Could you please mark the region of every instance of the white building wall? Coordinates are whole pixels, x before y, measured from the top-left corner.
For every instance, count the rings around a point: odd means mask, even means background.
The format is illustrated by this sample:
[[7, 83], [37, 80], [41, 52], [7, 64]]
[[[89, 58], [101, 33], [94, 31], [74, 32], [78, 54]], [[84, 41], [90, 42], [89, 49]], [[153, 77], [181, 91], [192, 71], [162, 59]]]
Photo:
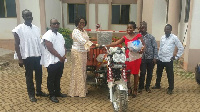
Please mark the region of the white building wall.
[[143, 6], [142, 17], [142, 21], [146, 21], [148, 25], [147, 30], [148, 32], [152, 34], [152, 20], [153, 16], [152, 18], [153, 14], [154, 0], [143, 0]]
[[194, 0], [193, 6], [192, 9], [193, 7], [192, 11], [193, 9], [192, 14], [193, 12], [191, 19], [192, 19], [191, 24], [190, 40], [190, 47], [188, 48], [193, 49], [200, 49], [200, 37], [199, 33], [200, 29], [199, 31], [200, 21], [200, 6], [199, 8], [200, 4], [200, 0]]
[[118, 24], [120, 25], [116, 24], [111, 24], [111, 29], [108, 30], [121, 31], [126, 31], [127, 27], [128, 26], [123, 24], [123, 25]]
[[95, 4], [89, 4], [89, 21], [87, 21], [89, 24], [89, 29], [96, 29], [96, 28], [95, 25], [96, 27], [95, 20], [96, 18], [95, 17], [96, 13], [95, 15]]
[[50, 26], [50, 19], [54, 18], [58, 20], [61, 24], [60, 23], [60, 27], [62, 27], [62, 12], [61, 8], [62, 10], [62, 5], [60, 0], [45, 0], [45, 4], [46, 18], [46, 22], [48, 29]]
[[0, 39], [14, 39], [13, 35], [11, 31], [13, 29], [17, 26], [17, 18], [0, 18], [0, 26], [1, 24], [0, 31]]
[[33, 22], [32, 23], [40, 28], [41, 28], [40, 21], [40, 11], [39, 0], [19, 0], [20, 8], [20, 23], [23, 23], [24, 21], [22, 17], [22, 11], [25, 9], [27, 9], [31, 11], [32, 13], [33, 18]]
[[137, 4], [130, 4], [130, 21], [135, 21], [133, 22], [137, 23]]
[[100, 24], [101, 28], [101, 29], [106, 30], [108, 30], [108, 22], [109, 8], [109, 4], [98, 4], [98, 24]]
[[160, 41], [161, 36], [164, 35], [164, 28], [166, 24], [166, 16], [167, 12], [166, 8], [167, 10], [167, 5], [165, 0], [154, 0], [153, 10], [152, 21], [152, 34], [158, 42], [159, 41]]
[[[20, 5], [19, 9], [20, 7], [20, 24], [23, 23], [24, 23], [24, 21], [22, 17], [22, 11], [25, 9], [27, 9], [31, 11], [32, 13], [33, 18], [33, 22], [32, 23], [40, 28], [41, 28], [40, 21], [40, 15], [39, 0], [19, 0]], [[1, 26], [4, 26], [0, 28], [0, 35], [1, 33], [0, 39], [13, 39], [13, 33], [12, 35], [11, 30], [15, 28], [17, 25], [17, 18], [0, 18], [0, 22]]]

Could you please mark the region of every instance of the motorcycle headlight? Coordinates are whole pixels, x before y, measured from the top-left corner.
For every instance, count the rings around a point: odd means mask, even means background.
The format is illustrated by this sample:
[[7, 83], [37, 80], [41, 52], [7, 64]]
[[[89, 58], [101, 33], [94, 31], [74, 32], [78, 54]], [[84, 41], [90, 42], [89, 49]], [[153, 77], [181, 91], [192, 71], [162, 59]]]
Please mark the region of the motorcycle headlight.
[[118, 62], [125, 63], [126, 59], [126, 58], [125, 54], [121, 53], [120, 54], [116, 53], [112, 55], [114, 56], [112, 57], [114, 62]]

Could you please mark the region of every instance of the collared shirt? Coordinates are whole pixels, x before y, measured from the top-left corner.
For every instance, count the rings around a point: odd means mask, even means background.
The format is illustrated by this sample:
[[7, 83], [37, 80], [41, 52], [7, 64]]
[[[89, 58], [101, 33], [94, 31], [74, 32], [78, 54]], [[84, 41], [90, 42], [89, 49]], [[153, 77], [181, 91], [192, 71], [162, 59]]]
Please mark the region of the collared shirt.
[[143, 39], [145, 43], [146, 48], [143, 54], [142, 59], [157, 59], [158, 53], [157, 44], [155, 39], [151, 34], [147, 33], [144, 37], [143, 35]]
[[41, 41], [42, 49], [42, 54], [40, 64], [43, 65], [45, 66], [43, 67], [47, 67], [51, 64], [54, 64], [58, 62], [59, 61], [60, 61], [58, 57], [56, 57], [48, 51], [48, 50], [45, 45], [44, 40], [46, 40], [52, 43], [53, 44], [53, 48], [59, 53], [62, 58], [65, 54], [65, 46], [64, 48], [65, 41], [63, 36], [58, 31], [56, 35], [53, 31], [52, 33], [52, 30], [48, 30], [43, 36]]
[[[21, 24], [16, 27], [12, 30], [13, 33], [17, 33], [19, 37], [20, 41], [20, 46], [19, 44], [20, 52], [20, 53], [22, 57], [22, 59], [26, 59], [28, 57], [37, 57], [41, 56], [41, 51], [40, 40], [41, 42], [40, 35], [40, 29], [36, 26], [32, 24], [32, 26], [31, 27], [26, 25], [24, 24], [25, 23]], [[15, 51], [14, 58], [17, 59], [18, 59], [16, 52]]]
[[163, 62], [170, 62], [172, 57], [173, 57], [173, 53], [174, 53], [175, 46], [177, 46], [178, 50], [178, 52], [176, 56], [176, 60], [177, 59], [183, 54], [184, 48], [182, 44], [176, 35], [172, 34], [170, 34], [170, 36], [168, 38], [164, 35], [162, 36], [160, 42], [160, 46], [158, 54], [158, 59]]
[[80, 52], [87, 52], [87, 50], [86, 50], [84, 45], [89, 41], [89, 36], [88, 36], [86, 31], [84, 30], [82, 33], [80, 30], [76, 29], [74, 29], [72, 33], [72, 37], [73, 41], [72, 49], [75, 49], [79, 51]]

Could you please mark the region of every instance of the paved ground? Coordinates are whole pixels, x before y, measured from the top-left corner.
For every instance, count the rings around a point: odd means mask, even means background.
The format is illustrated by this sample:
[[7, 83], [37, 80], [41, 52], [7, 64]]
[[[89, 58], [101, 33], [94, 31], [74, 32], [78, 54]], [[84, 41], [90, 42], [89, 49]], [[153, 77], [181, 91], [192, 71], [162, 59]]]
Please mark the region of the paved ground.
[[[79, 98], [77, 97], [73, 98], [69, 97], [65, 98], [59, 98], [60, 103], [53, 103], [47, 98], [37, 97], [38, 101], [35, 103], [30, 102], [27, 95], [26, 88], [24, 73], [24, 69], [17, 66], [17, 61], [13, 60], [13, 54], [9, 54], [0, 57], [0, 61], [8, 60], [10, 64], [6, 67], [1, 68], [0, 73], [0, 111], [3, 112], [42, 112], [40, 111], [47, 112], [112, 112], [112, 106], [108, 99], [107, 94], [108, 96], [108, 90], [104, 88], [97, 88], [89, 85], [89, 92], [86, 98]], [[199, 106], [200, 98], [200, 86], [195, 83], [194, 76], [191, 72], [187, 74], [177, 66], [174, 66], [179, 69], [177, 69], [175, 75], [175, 87], [174, 94], [170, 95], [166, 94], [166, 90], [168, 86], [167, 80], [166, 78], [166, 74], [163, 75], [162, 82], [162, 86], [161, 90], [153, 90], [152, 93], [147, 93], [144, 91], [135, 98], [129, 98], [128, 111], [131, 112], [196, 112], [200, 111], [200, 104]], [[62, 91], [63, 93], [67, 93], [69, 88], [69, 81], [71, 66], [70, 58], [68, 58], [68, 63], [65, 64], [64, 72], [61, 83]], [[42, 85], [43, 91], [47, 93], [46, 81], [47, 75], [46, 69], [43, 69], [43, 83]], [[155, 70], [153, 75], [152, 86], [155, 82]]]
[[14, 52], [14, 51], [6, 49], [0, 48], [0, 56], [1, 56]]

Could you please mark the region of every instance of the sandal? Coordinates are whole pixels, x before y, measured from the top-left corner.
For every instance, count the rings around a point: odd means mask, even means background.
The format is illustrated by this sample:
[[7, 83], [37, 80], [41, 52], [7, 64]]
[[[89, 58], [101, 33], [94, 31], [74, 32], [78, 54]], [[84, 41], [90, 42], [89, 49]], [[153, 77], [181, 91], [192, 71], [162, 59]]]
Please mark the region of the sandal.
[[131, 96], [132, 94], [132, 90], [130, 86], [128, 89], [128, 96]]
[[134, 89], [133, 94], [132, 98], [133, 97], [134, 99], [137, 95], [137, 89]]

